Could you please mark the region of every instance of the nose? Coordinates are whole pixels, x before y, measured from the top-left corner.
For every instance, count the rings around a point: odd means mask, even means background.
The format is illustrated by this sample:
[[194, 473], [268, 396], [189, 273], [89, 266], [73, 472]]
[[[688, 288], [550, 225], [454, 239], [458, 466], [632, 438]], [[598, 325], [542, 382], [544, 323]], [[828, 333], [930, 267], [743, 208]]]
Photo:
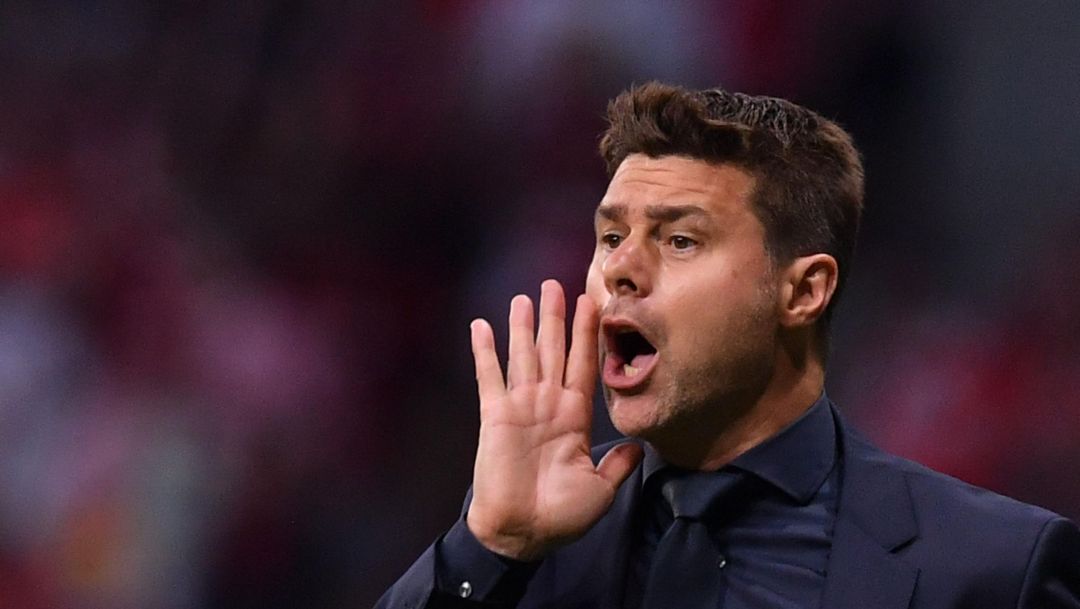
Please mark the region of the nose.
[[653, 268], [655, 264], [654, 255], [647, 242], [638, 238], [628, 237], [606, 256], [601, 268], [606, 290], [613, 296], [623, 296], [646, 297], [652, 290]]

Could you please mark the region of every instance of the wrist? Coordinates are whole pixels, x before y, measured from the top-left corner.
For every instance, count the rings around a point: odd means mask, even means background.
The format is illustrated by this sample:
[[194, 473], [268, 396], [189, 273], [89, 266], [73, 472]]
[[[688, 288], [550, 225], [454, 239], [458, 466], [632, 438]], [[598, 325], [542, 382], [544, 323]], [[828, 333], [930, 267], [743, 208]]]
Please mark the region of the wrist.
[[486, 525], [483, 519], [476, 517], [471, 512], [466, 515], [466, 525], [476, 540], [488, 550], [502, 557], [519, 562], [533, 562], [541, 560], [546, 553], [545, 545], [537, 542], [533, 535], [526, 533], [508, 533]]
[[528, 584], [540, 566], [540, 562], [521, 562], [504, 557], [489, 550], [480, 543], [468, 528], [463, 518], [457, 522], [435, 545], [435, 560], [436, 588], [443, 596], [461, 598], [463, 584], [467, 582], [472, 591], [467, 595], [469, 600], [485, 607], [515, 607], [524, 595]]

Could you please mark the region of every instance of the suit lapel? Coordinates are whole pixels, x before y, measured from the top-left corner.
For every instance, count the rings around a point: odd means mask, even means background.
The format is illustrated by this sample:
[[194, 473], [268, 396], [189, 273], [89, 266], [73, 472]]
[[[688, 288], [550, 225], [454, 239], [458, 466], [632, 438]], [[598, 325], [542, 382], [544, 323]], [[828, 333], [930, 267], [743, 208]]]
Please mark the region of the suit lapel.
[[906, 479], [900, 471], [887, 465], [887, 456], [846, 430], [842, 420], [834, 408], [843, 459], [842, 482], [839, 508], [828, 567], [823, 606], [831, 609], [873, 607], [877, 609], [902, 609], [909, 606], [918, 575], [918, 569], [904, 562], [895, 552], [918, 536], [918, 528]]
[[908, 608], [919, 570], [906, 564], [885, 549], [850, 520], [840, 518], [837, 523], [828, 569], [823, 605], [831, 609], [852, 608], [903, 609]]

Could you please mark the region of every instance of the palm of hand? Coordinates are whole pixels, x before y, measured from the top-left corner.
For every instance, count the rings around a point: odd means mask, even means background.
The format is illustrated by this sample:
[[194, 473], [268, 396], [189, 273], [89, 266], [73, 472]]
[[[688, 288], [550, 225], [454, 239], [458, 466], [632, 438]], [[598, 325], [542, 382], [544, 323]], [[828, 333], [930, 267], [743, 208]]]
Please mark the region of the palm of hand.
[[597, 312], [589, 299], [580, 296], [573, 326], [573, 342], [568, 359], [565, 355], [565, 304], [559, 283], [550, 280], [542, 286], [540, 332], [534, 344], [532, 306], [527, 297], [518, 296], [511, 303], [509, 387], [503, 384], [490, 326], [484, 321], [473, 322], [473, 347], [481, 405], [481, 428], [474, 474], [473, 498], [468, 517], [469, 528], [486, 547], [501, 554], [524, 560], [539, 558], [552, 549], [582, 536], [608, 509], [618, 487], [640, 460], [640, 448], [632, 444], [619, 445], [596, 466], [590, 456], [592, 397], [597, 365]]

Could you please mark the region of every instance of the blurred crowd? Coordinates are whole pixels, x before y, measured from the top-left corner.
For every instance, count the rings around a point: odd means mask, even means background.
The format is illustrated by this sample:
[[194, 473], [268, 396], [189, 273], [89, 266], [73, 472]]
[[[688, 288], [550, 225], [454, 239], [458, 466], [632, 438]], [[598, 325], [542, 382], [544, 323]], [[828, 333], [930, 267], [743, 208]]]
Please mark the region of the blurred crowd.
[[[0, 531], [0, 609], [79, 608], [141, 609], [367, 607], [456, 515], [470, 477], [477, 422], [467, 327], [471, 317], [488, 317], [500, 333], [509, 297], [553, 276], [579, 291], [593, 243], [590, 216], [606, 185], [596, 147], [606, 101], [631, 83], [655, 79], [789, 97], [847, 125], [867, 157], [868, 205], [853, 277], [838, 315], [827, 391], [864, 430], [884, 446], [977, 484], [1080, 518], [1080, 272], [1080, 112], [1080, 5], [1063, 1], [1036, 9], [1000, 0], [968, 7], [844, 0], [716, 2], [309, 2], [262, 0], [237, 2], [0, 2]], [[615, 434], [599, 414], [596, 441]]]

